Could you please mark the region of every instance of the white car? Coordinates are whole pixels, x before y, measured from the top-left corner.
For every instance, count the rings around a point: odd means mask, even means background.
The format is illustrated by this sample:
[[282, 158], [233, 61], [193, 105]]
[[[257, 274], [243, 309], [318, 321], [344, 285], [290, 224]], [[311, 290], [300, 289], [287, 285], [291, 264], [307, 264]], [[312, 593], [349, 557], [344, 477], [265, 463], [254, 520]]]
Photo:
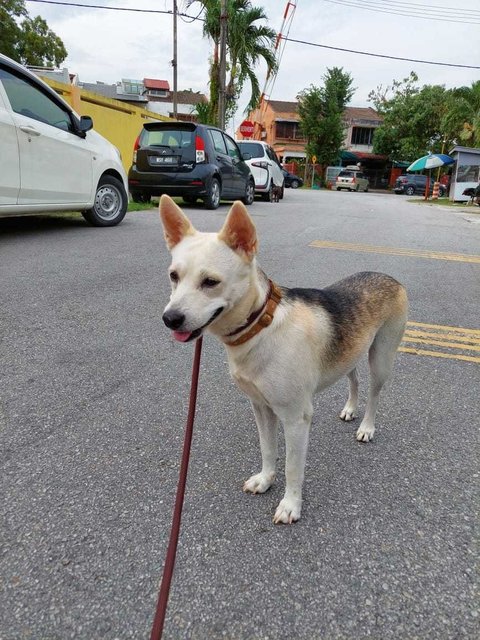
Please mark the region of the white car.
[[348, 166], [337, 175], [335, 185], [337, 191], [344, 189], [350, 191], [361, 191], [368, 192], [369, 184], [368, 178], [363, 173], [357, 166]]
[[87, 221], [94, 226], [110, 226], [118, 224], [124, 218], [128, 203], [128, 187], [126, 174], [117, 148], [92, 129], [93, 123], [89, 116], [80, 116], [44, 82], [20, 64], [0, 54], [0, 216], [71, 210], [81, 211]]
[[284, 175], [279, 161], [274, 151], [271, 146], [264, 142], [255, 140], [236, 140], [246, 163], [249, 167], [253, 176], [255, 183], [255, 192], [261, 195], [263, 199], [270, 201], [272, 198], [273, 186], [280, 187], [280, 198], [283, 198], [284, 192]]

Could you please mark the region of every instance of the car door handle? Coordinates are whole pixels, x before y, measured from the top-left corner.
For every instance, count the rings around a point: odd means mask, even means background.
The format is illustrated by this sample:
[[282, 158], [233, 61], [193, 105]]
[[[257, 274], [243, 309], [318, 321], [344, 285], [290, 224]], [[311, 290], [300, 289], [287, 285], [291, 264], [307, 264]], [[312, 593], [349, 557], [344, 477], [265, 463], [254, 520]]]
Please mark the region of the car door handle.
[[41, 135], [40, 131], [39, 131], [33, 127], [27, 126], [20, 126], [20, 129], [27, 134], [33, 136], [39, 136]]

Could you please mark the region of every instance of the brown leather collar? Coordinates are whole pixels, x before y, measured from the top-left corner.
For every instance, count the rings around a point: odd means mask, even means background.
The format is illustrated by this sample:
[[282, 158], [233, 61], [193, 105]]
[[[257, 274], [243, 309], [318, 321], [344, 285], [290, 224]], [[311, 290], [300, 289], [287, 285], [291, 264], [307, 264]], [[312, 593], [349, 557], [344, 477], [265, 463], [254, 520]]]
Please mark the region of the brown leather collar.
[[245, 324], [240, 327], [226, 337], [235, 335], [251, 326], [248, 331], [235, 340], [231, 342], [224, 340], [227, 346], [238, 346], [243, 344], [256, 335], [263, 329], [272, 323], [276, 308], [282, 297], [281, 288], [269, 279], [269, 290], [264, 307], [250, 315]]

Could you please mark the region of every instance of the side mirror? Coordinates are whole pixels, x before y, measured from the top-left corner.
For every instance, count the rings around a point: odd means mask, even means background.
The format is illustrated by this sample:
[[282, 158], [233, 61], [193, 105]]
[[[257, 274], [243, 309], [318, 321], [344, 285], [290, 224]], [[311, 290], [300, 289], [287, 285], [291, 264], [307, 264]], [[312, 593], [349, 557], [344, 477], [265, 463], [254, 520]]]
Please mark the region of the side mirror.
[[253, 159], [252, 158], [252, 155], [250, 153], [246, 152], [245, 152], [241, 154], [244, 161]]
[[81, 132], [85, 133], [93, 128], [93, 121], [91, 117], [89, 116], [80, 116], [79, 128]]

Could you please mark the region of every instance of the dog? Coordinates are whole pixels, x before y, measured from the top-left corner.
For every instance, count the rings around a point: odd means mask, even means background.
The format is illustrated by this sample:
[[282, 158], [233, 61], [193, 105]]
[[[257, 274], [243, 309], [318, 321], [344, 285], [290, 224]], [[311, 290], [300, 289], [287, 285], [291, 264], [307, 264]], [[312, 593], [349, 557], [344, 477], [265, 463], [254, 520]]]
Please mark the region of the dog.
[[271, 196], [271, 202], [276, 203], [278, 203], [280, 199], [281, 191], [281, 187], [275, 185], [272, 187]]
[[285, 493], [274, 514], [273, 522], [290, 524], [300, 519], [302, 504], [302, 489], [310, 428], [313, 412], [313, 396], [346, 375], [349, 382], [348, 399], [340, 414], [341, 420], [350, 421], [356, 417], [358, 402], [358, 377], [356, 367], [362, 355], [368, 352], [371, 380], [365, 415], [356, 433], [357, 441], [368, 442], [374, 437], [376, 412], [381, 389], [390, 375], [406, 323], [408, 302], [405, 288], [391, 276], [370, 272], [357, 273], [324, 289], [305, 289], [280, 287], [271, 281], [256, 264], [257, 236], [255, 226], [241, 201], [234, 202], [219, 233], [198, 232], [182, 211], [168, 196], [163, 195], [159, 206], [165, 240], [172, 259], [169, 271], [172, 292], [162, 317], [176, 340], [186, 342], [193, 341], [207, 330], [225, 344], [231, 376], [239, 388], [249, 396], [258, 428], [262, 460], [262, 470], [244, 482], [244, 491], [254, 494], [265, 493], [275, 481], [277, 456], [277, 423], [283, 422], [286, 444]]

